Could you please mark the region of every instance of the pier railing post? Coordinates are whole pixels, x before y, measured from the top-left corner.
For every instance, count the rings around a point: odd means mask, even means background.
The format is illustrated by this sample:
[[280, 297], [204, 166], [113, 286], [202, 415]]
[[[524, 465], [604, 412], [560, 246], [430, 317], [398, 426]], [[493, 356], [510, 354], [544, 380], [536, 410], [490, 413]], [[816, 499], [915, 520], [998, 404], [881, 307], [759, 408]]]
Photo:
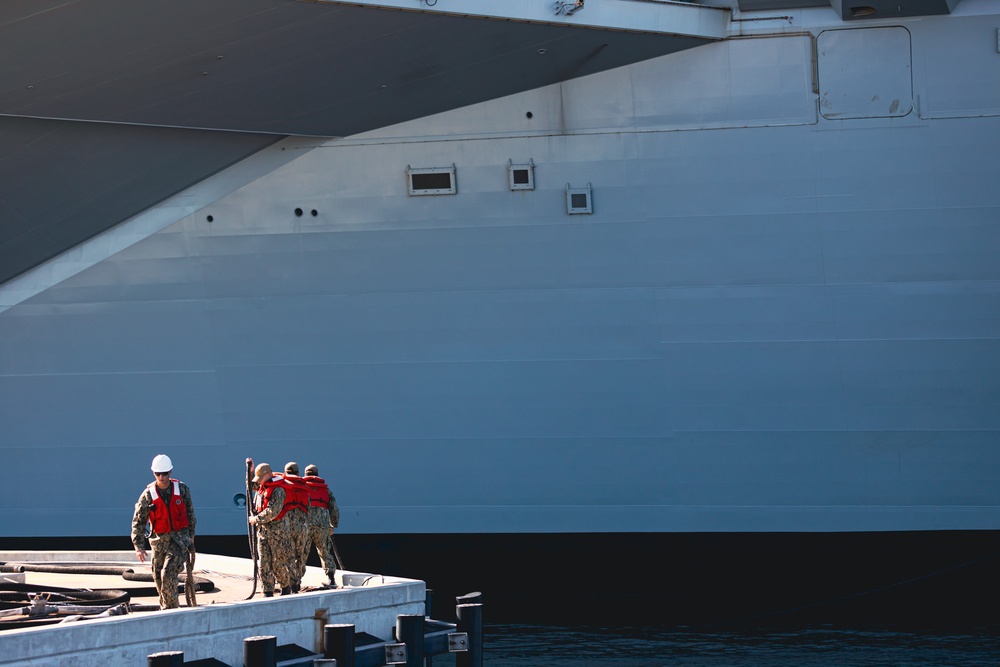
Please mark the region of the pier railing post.
[[276, 667], [276, 651], [277, 645], [276, 640], [276, 636], [256, 636], [244, 639], [244, 667]]
[[406, 648], [406, 667], [423, 667], [424, 661], [424, 625], [425, 617], [421, 614], [401, 614], [397, 616], [396, 637], [398, 642], [405, 644]]
[[324, 628], [324, 659], [335, 659], [338, 667], [355, 667], [355, 624], [326, 624]]
[[460, 604], [456, 606], [457, 626], [457, 631], [468, 633], [468, 651], [456, 653], [456, 667], [483, 667], [483, 628], [482, 603], [475, 604]]
[[147, 667], [182, 667], [184, 660], [184, 653], [181, 651], [166, 651], [147, 655]]

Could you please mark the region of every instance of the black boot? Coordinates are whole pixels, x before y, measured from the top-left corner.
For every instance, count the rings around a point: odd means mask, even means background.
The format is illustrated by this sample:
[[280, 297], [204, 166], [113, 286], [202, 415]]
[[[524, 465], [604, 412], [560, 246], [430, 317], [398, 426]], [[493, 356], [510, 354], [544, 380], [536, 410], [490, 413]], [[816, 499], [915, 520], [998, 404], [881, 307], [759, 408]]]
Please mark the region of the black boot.
[[291, 587], [291, 592], [295, 594], [299, 593], [300, 591], [300, 584], [292, 584]]
[[325, 571], [329, 579], [329, 583], [328, 588], [336, 588], [338, 587], [335, 580], [335, 570], [331, 569]]
[[280, 592], [280, 595], [284, 596], [286, 595], [290, 595], [292, 591], [290, 586], [288, 587], [283, 587]]

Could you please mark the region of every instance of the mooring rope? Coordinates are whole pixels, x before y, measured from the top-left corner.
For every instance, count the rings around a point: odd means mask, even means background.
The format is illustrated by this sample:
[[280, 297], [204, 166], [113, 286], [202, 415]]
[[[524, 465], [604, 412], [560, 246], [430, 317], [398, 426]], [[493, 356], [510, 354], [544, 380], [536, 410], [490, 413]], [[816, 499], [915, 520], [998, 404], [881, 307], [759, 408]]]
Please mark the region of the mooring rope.
[[186, 564], [187, 575], [184, 586], [185, 596], [189, 607], [197, 607], [196, 591], [197, 587], [188, 584], [195, 580], [193, 572], [195, 560], [195, 550], [193, 544], [188, 552]]
[[250, 518], [254, 515], [253, 510], [253, 505], [251, 497], [251, 484], [253, 473], [253, 465], [252, 460], [248, 458], [246, 464], [247, 468], [246, 473], [246, 498], [247, 518], [249, 547], [251, 558], [253, 562], [253, 573], [252, 590], [245, 600], [249, 600], [254, 597], [257, 587], [257, 582], [259, 578], [259, 556], [256, 545], [256, 527], [250, 522]]

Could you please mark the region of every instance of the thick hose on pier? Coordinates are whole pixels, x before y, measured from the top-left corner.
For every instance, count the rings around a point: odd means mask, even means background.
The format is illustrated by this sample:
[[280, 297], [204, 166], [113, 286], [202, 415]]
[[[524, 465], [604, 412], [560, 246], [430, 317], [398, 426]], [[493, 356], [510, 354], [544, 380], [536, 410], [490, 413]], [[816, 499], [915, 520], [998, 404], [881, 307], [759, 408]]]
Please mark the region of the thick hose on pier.
[[[0, 584], [0, 630], [30, 627], [98, 617], [102, 615], [157, 610], [159, 605], [129, 604], [132, 598], [159, 596], [155, 586], [94, 589], [80, 589], [21, 583], [6, 582]], [[153, 573], [137, 573], [131, 567], [123, 565], [34, 563], [8, 563], [0, 563], [0, 572], [32, 572], [74, 575], [119, 575], [126, 581], [153, 582]], [[179, 589], [184, 591], [191, 607], [195, 591], [211, 591], [216, 587], [213, 581], [181, 572]], [[86, 611], [89, 606], [94, 611]]]
[[[79, 575], [121, 575], [126, 581], [154, 582], [153, 573], [135, 572], [132, 567], [120, 565], [77, 564], [31, 563], [6, 563], [0, 566], [0, 572], [31, 572]], [[187, 574], [183, 572], [178, 576], [182, 584], [182, 589], [186, 590], [186, 583], [190, 578], [194, 583], [194, 590], [201, 592], [214, 590], [214, 584], [211, 580]], [[157, 595], [154, 589], [129, 589], [133, 596], [146, 595], [148, 590], [153, 590], [152, 595]], [[139, 590], [143, 593], [135, 592]]]
[[117, 589], [75, 589], [19, 583], [2, 583], [0, 587], [0, 609], [9, 609], [22, 606], [30, 601], [32, 595], [45, 595], [50, 603], [63, 602], [79, 605], [88, 605], [107, 606], [129, 601], [130, 597], [128, 591]]
[[74, 589], [18, 583], [0, 583], [0, 630], [15, 629], [60, 623], [68, 619], [71, 615], [84, 618], [127, 613], [130, 596], [126, 591], [115, 589], [90, 590], [86, 589]]

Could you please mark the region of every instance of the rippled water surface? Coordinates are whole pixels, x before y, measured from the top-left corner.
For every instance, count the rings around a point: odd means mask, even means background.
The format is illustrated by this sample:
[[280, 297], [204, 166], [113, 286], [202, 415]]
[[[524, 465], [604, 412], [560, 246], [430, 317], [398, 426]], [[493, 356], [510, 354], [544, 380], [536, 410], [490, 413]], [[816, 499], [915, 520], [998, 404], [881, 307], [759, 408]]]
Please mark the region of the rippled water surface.
[[[526, 625], [489, 625], [485, 627], [484, 662], [488, 667], [652, 667], [987, 667], [1000, 665], [1000, 634], [995, 630], [976, 630], [957, 633], [846, 630], [817, 628], [787, 631], [696, 632], [655, 628], [578, 628]], [[435, 667], [454, 664], [453, 657], [434, 658]]]

